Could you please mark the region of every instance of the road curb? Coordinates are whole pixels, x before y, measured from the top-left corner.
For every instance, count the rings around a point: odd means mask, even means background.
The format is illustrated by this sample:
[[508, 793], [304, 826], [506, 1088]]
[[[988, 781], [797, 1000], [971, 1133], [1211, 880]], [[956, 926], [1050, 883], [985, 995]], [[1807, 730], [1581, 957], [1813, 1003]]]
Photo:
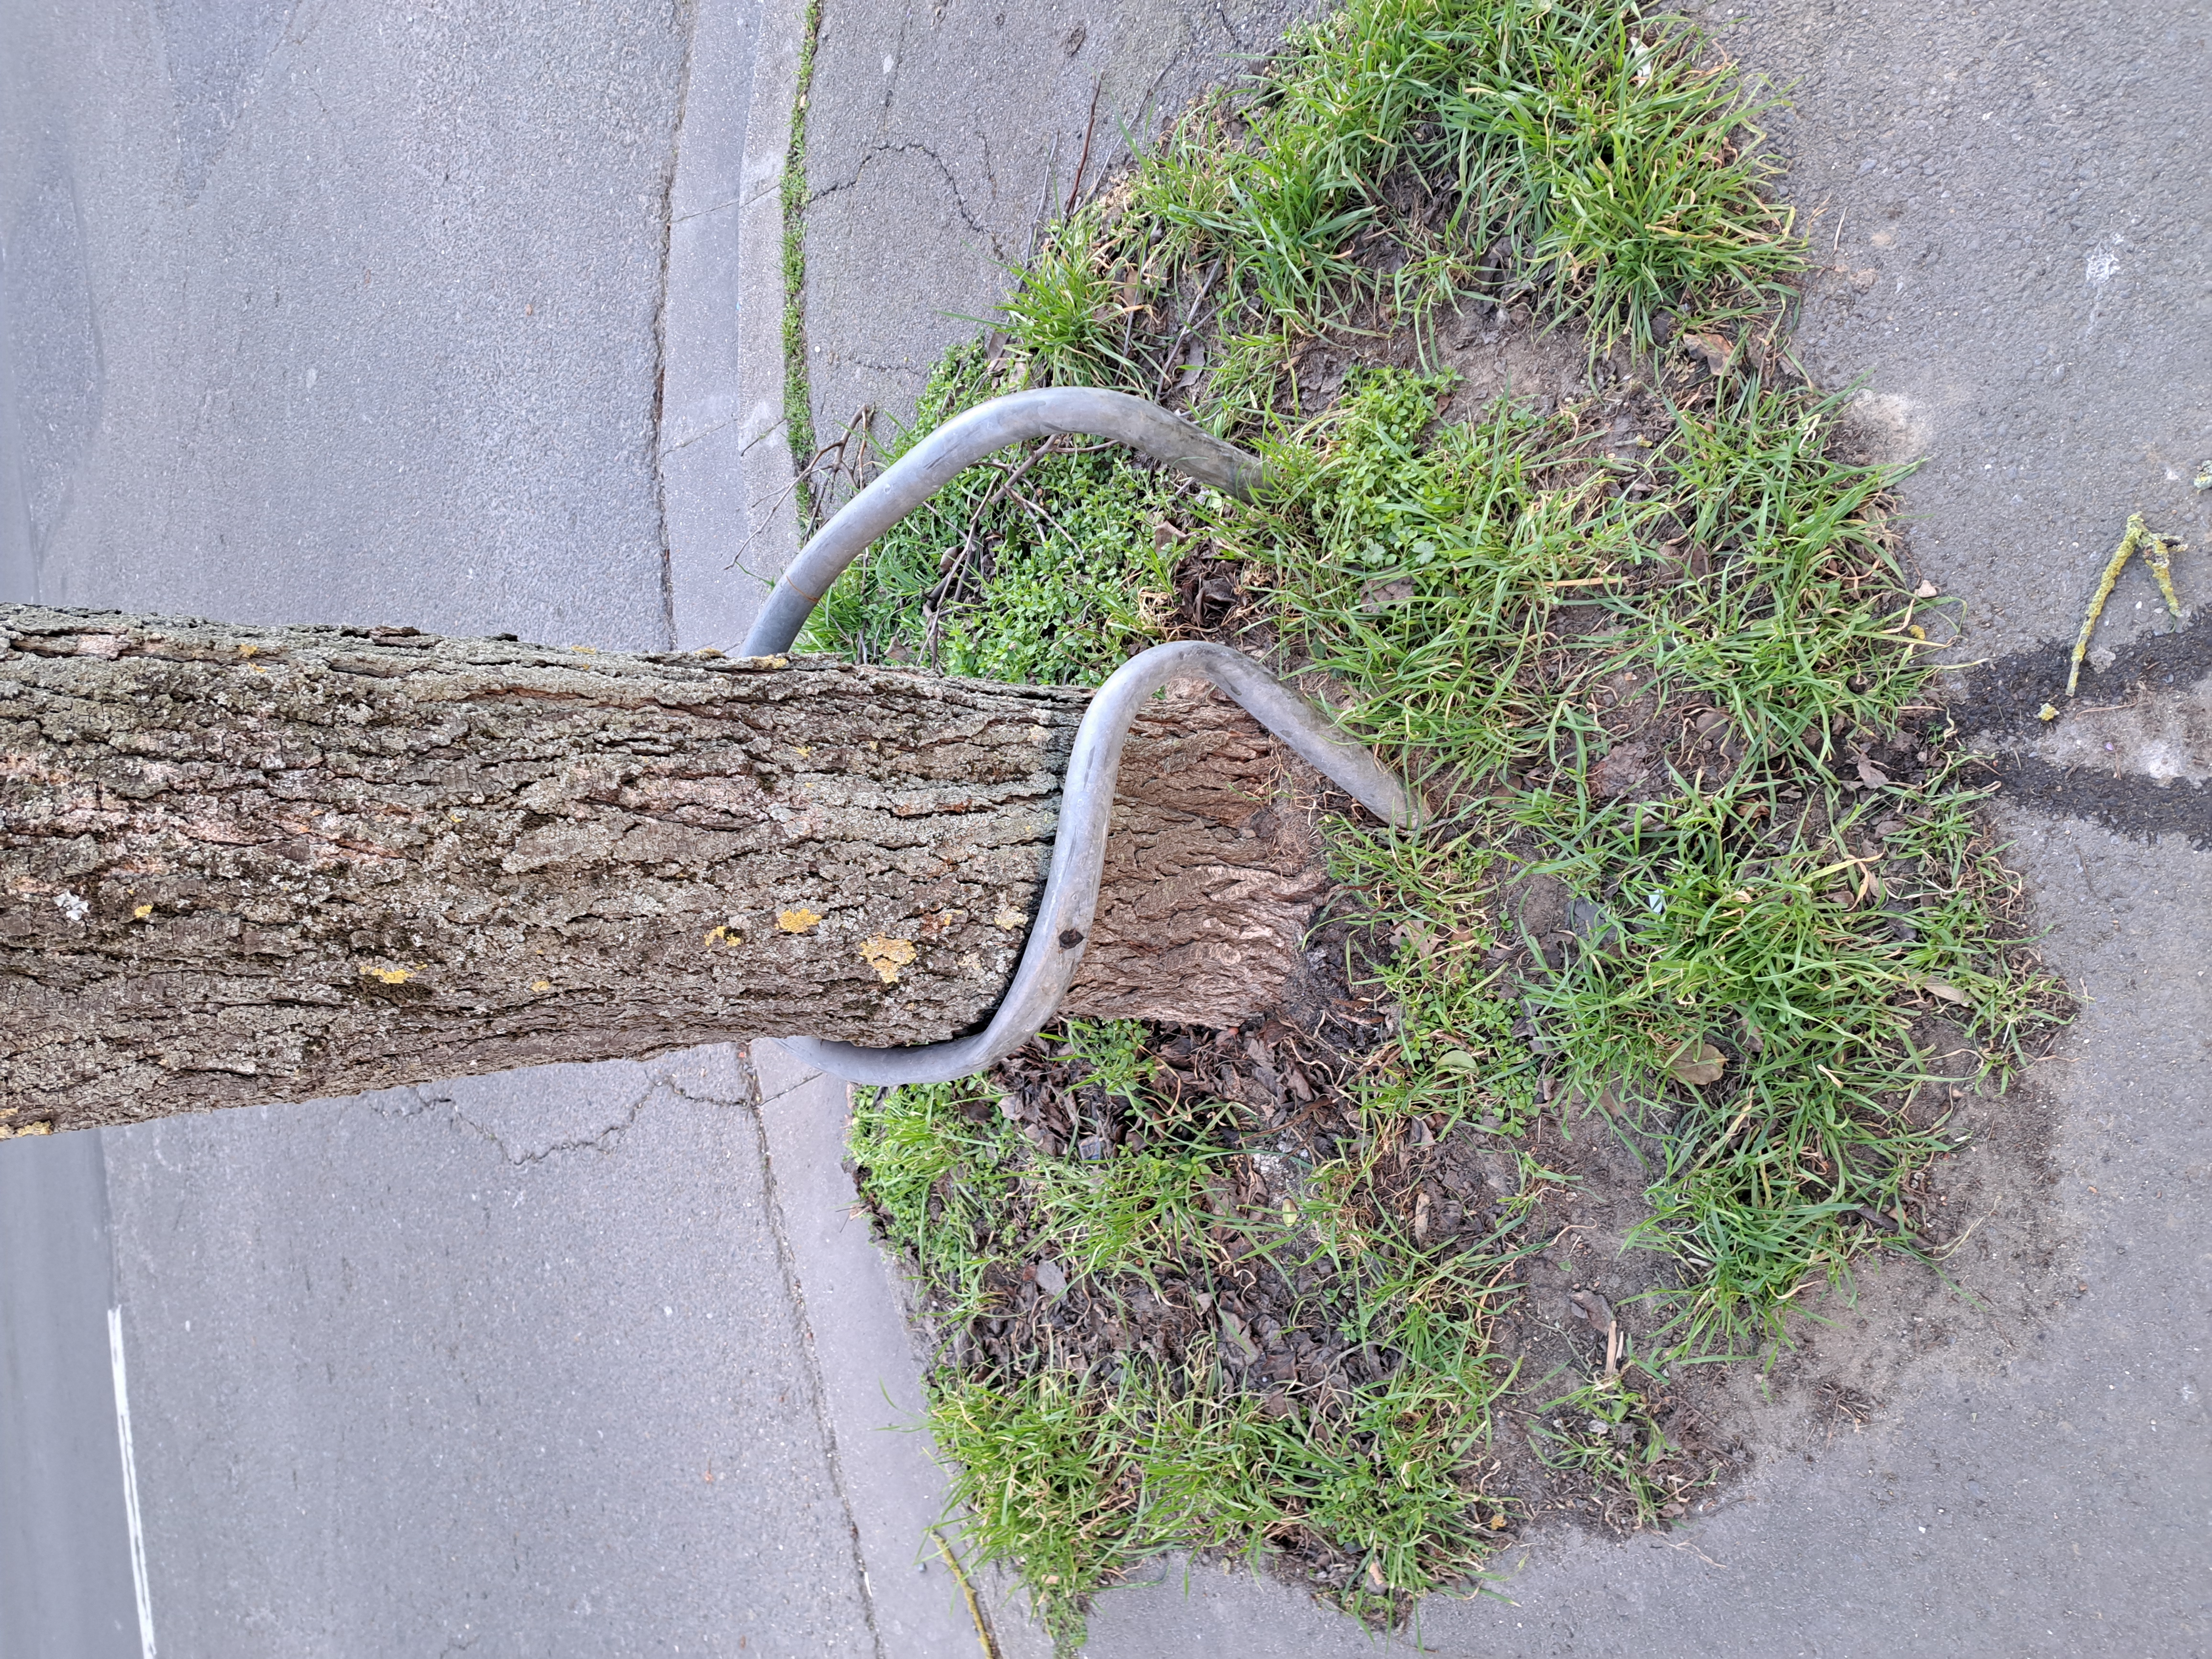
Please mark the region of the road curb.
[[[764, 0], [755, 23], [738, 0], [701, 0], [696, 16], [670, 192], [668, 246], [661, 327], [662, 391], [657, 452], [666, 540], [668, 598], [676, 647], [735, 649], [775, 576], [796, 552], [799, 533], [784, 404], [781, 184], [798, 82], [803, 17], [789, 0]], [[744, 38], [749, 25], [758, 32], [748, 64]]]
[[[799, 543], [799, 523], [785, 404], [783, 193], [805, 28], [804, 0], [762, 0], [757, 22], [741, 0], [699, 0], [678, 136], [662, 317], [662, 404], [657, 452], [667, 546], [668, 599], [676, 647], [734, 649]], [[848, 1091], [767, 1042], [754, 1046], [763, 1134], [799, 1318], [821, 1389], [820, 1408], [858, 1552], [879, 1651], [904, 1659], [968, 1658], [978, 1637], [953, 1577], [931, 1549], [929, 1528], [941, 1518], [947, 1486], [922, 1432], [922, 1364], [908, 1328], [894, 1273], [852, 1209], [853, 1189], [842, 1164]], [[1034, 1640], [994, 1582], [1001, 1651], [1028, 1654]], [[748, 67], [744, 34], [758, 30]]]
[[[842, 1161], [850, 1095], [845, 1084], [803, 1065], [772, 1040], [752, 1045], [763, 1133], [775, 1184], [780, 1225], [799, 1284], [799, 1316], [820, 1376], [823, 1401], [863, 1561], [877, 1632], [885, 1653], [899, 1659], [972, 1659], [980, 1642], [957, 1583], [936, 1552], [929, 1530], [944, 1518], [949, 1486], [924, 1429], [923, 1364], [906, 1319], [896, 1268], [877, 1247], [865, 1214], [854, 1213], [854, 1193]], [[1049, 1647], [1010, 1601], [1011, 1584], [996, 1574], [978, 1577], [1003, 1656], [1041, 1659]]]

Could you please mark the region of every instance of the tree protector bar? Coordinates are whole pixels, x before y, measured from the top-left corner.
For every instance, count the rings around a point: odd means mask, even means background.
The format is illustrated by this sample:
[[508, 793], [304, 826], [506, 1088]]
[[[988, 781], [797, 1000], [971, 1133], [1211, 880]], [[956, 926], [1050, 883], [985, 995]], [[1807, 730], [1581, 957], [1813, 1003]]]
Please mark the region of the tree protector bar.
[[[1128, 660], [1097, 690], [1079, 726], [1064, 780], [1060, 814], [1042, 897], [1007, 993], [981, 1031], [946, 1042], [884, 1050], [808, 1036], [778, 1038], [797, 1059], [853, 1083], [874, 1085], [939, 1083], [973, 1074], [1024, 1045], [1054, 1016], [1078, 969], [1095, 915], [1120, 760], [1132, 721], [1147, 699], [1172, 679], [1202, 676], [1228, 694], [1269, 732], [1378, 817], [1403, 830], [1418, 823], [1417, 799], [1364, 749], [1338, 732], [1326, 715], [1249, 659], [1221, 644], [1183, 641], [1155, 646]], [[1261, 462], [1170, 411], [1130, 395], [1088, 388], [1045, 388], [991, 399], [941, 425], [860, 492], [805, 546], [775, 586], [741, 649], [747, 657], [784, 654], [823, 594], [872, 542], [974, 461], [1020, 441], [1061, 434], [1109, 437], [1238, 498], [1248, 498], [1261, 480]]]

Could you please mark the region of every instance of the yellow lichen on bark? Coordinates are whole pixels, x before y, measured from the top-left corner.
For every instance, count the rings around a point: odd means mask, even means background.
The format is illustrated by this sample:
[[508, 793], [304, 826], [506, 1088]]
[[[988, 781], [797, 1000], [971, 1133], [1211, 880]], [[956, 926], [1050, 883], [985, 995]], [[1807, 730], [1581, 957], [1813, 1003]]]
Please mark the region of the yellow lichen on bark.
[[861, 958], [876, 970], [885, 984], [896, 983], [901, 969], [912, 963], [918, 954], [915, 944], [909, 940], [876, 935], [866, 939], [860, 949]]

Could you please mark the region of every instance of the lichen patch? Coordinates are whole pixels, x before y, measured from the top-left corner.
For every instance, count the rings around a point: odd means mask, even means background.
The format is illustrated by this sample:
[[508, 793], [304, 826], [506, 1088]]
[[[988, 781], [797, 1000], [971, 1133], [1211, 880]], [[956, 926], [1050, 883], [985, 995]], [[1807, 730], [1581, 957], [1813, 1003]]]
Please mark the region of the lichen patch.
[[860, 947], [861, 958], [878, 972], [884, 984], [897, 982], [901, 969], [912, 963], [918, 955], [915, 945], [909, 940], [877, 935], [869, 937]]
[[776, 925], [780, 930], [793, 934], [804, 934], [819, 924], [823, 918], [820, 915], [804, 906], [779, 911]]

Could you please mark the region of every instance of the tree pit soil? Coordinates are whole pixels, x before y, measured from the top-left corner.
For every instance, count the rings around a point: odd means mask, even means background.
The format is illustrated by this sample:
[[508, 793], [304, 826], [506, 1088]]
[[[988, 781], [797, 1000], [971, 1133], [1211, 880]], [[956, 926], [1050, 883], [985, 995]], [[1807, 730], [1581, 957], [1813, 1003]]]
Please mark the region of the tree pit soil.
[[[1306, 1195], [1306, 1172], [1341, 1155], [1365, 1166], [1350, 1204], [1422, 1253], [1479, 1252], [1498, 1264], [1486, 1336], [1505, 1388], [1470, 1486], [1501, 1548], [1565, 1525], [1613, 1537], [1681, 1523], [1739, 1500], [1862, 1430], [1929, 1370], [1984, 1376], [2000, 1371], [2081, 1287], [2069, 1271], [2071, 1239], [2052, 1205], [2054, 1115], [2033, 1073], [2006, 1092], [1967, 1086], [1978, 1059], [1966, 1034], [1931, 1011], [1911, 1031], [1951, 1080], [1923, 1086], [1907, 1110], [1918, 1125], [1946, 1121], [1959, 1143], [1912, 1177], [1901, 1215], [1863, 1214], [1864, 1252], [1834, 1285], [1808, 1291], [1787, 1341], [1756, 1361], [1683, 1366], [1662, 1381], [1632, 1360], [1653, 1346], [1677, 1270], [1662, 1254], [1625, 1247], [1662, 1164], [1656, 1141], [1605, 1096], [1595, 1103], [1545, 1081], [1536, 1122], [1516, 1141], [1441, 1115], [1393, 1121], [1380, 1144], [1365, 1145], [1346, 1090], [1392, 1030], [1393, 1012], [1354, 990], [1398, 942], [1353, 917], [1320, 928], [1294, 1006], [1229, 1028], [1147, 1027], [1148, 1086], [1134, 1110], [1111, 1101], [1076, 1062], [1033, 1044], [994, 1070], [997, 1105], [1043, 1157], [1106, 1158], [1201, 1126], [1224, 1155], [1209, 1194], [1214, 1221], [1204, 1251], [1102, 1283], [1067, 1275], [1041, 1233], [986, 1275], [995, 1305], [966, 1328], [938, 1328], [926, 1286], [913, 1312], [935, 1334], [939, 1363], [970, 1376], [1010, 1380], [1048, 1367], [1106, 1379], [1134, 1361], [1187, 1376], [1205, 1365], [1275, 1415], [1331, 1413], [1399, 1363], [1396, 1354], [1347, 1340], [1351, 1294], [1318, 1251], [1280, 1249], [1284, 1206]], [[1802, 378], [1768, 329], [1675, 338], [1647, 385], [1623, 351], [1606, 357], [1509, 298], [1474, 298], [1425, 329], [1324, 335], [1300, 350], [1287, 415], [1322, 414], [1362, 366], [1453, 369], [1462, 377], [1439, 418], [1468, 421], [1510, 394], [1574, 422], [1569, 466], [1607, 472], [1624, 494], [1657, 489], [1647, 459], [1672, 428], [1668, 409], [1711, 403], [1727, 369], [1747, 362], [1774, 382]], [[1608, 744], [1589, 775], [1594, 791], [1620, 799], [1658, 799], [1678, 776], [1723, 780], [1747, 752], [1717, 708], [1660, 702], [1634, 672], [1605, 680], [1597, 708]], [[1644, 1473], [1662, 1499], [1654, 1514], [1614, 1480], [1548, 1460], [1561, 1398], [1605, 1373], [1616, 1352], [1665, 1449]], [[1275, 653], [1263, 605], [1200, 532], [1170, 524], [1161, 534], [1188, 542], [1161, 618], [1169, 633]], [[1834, 732], [1832, 775], [1843, 795], [1920, 782], [1943, 765], [1947, 715], [1939, 706], [1919, 730]], [[1553, 969], [1589, 933], [1557, 883], [1536, 882], [1506, 896], [1514, 919]], [[1361, 1562], [1316, 1533], [1279, 1538], [1270, 1567], [1284, 1581], [1324, 1594], [1352, 1589]], [[1710, 574], [1713, 555], [1680, 532], [1639, 579], [1653, 586]], [[1875, 857], [1902, 823], [1878, 812], [1855, 826], [1854, 856]], [[1562, 639], [1605, 624], [1602, 606], [1564, 605], [1556, 616]], [[1550, 1175], [1525, 1199], [1516, 1146]], [[1540, 971], [1517, 945], [1516, 978]]]
[[[1346, 1339], [1350, 1291], [1312, 1245], [1282, 1249], [1282, 1207], [1307, 1195], [1305, 1171], [1346, 1152], [1367, 1158], [1367, 1177], [1346, 1198], [1364, 1227], [1386, 1227], [1434, 1260], [1468, 1251], [1496, 1267], [1487, 1340], [1505, 1388], [1471, 1486], [1500, 1547], [1530, 1541], [1556, 1525], [1617, 1537], [1704, 1516], [1730, 1502], [1753, 1468], [1781, 1469], [1862, 1430], [1927, 1366], [1986, 1375], [2080, 1290], [2064, 1279], [2065, 1239], [2051, 1211], [2052, 1117], [2032, 1084], [2001, 1095], [1948, 1084], [1924, 1085], [1909, 1110], [1918, 1124], [1945, 1119], [1963, 1141], [1912, 1178], [1902, 1217], [1866, 1214], [1855, 1283], [1811, 1296], [1789, 1343], [1765, 1362], [1684, 1366], [1662, 1381], [1629, 1360], [1622, 1374], [1666, 1449], [1643, 1473], [1663, 1499], [1652, 1514], [1616, 1480], [1556, 1463], [1557, 1401], [1607, 1372], [1610, 1342], [1646, 1352], [1665, 1316], [1653, 1299], [1680, 1282], [1663, 1255], [1625, 1248], [1659, 1162], [1656, 1143], [1597, 1104], [1561, 1091], [1517, 1143], [1440, 1114], [1393, 1121], [1381, 1144], [1364, 1144], [1343, 1091], [1386, 1029], [1388, 1015], [1338, 986], [1311, 1029], [1272, 1017], [1231, 1029], [1154, 1028], [1151, 1088], [1136, 1110], [1110, 1102], [1077, 1062], [1025, 1048], [992, 1073], [999, 1100], [975, 1109], [1010, 1118], [1042, 1157], [1108, 1158], [1201, 1124], [1224, 1154], [1209, 1196], [1215, 1220], [1205, 1248], [1140, 1274], [1097, 1281], [1066, 1273], [1048, 1234], [1034, 1231], [985, 1276], [995, 1305], [966, 1328], [933, 1328], [940, 1362], [968, 1376], [1007, 1381], [1047, 1368], [1107, 1381], [1133, 1362], [1182, 1377], [1218, 1365], [1219, 1383], [1276, 1415], [1339, 1416], [1358, 1388], [1387, 1377], [1399, 1356]], [[1351, 1589], [1362, 1562], [1316, 1533], [1280, 1538], [1270, 1565], [1279, 1578], [1323, 1593]], [[1960, 1080], [1971, 1076], [1974, 1053], [1956, 1026], [1929, 1015], [1911, 1037]], [[1540, 1179], [1516, 1227], [1509, 1201], [1522, 1190], [1516, 1145], [1555, 1179]]]

